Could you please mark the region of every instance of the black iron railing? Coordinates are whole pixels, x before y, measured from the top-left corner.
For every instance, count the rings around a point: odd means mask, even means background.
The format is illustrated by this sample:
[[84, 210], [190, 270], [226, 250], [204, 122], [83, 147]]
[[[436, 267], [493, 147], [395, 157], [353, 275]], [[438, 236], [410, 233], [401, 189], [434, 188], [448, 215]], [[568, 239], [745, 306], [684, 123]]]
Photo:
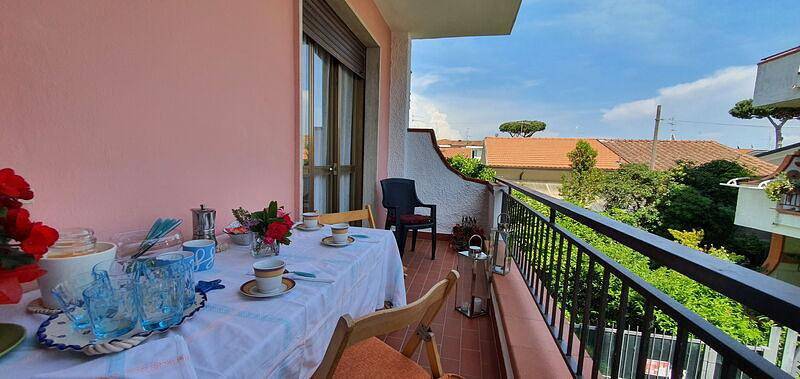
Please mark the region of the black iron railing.
[[[621, 358], [626, 327], [634, 324], [641, 333], [635, 348], [637, 353], [633, 371], [637, 379], [657, 375], [658, 367], [648, 358], [656, 314], [668, 316], [677, 324], [676, 338], [670, 352], [668, 372], [672, 378], [683, 378], [687, 362], [687, 341], [701, 341], [721, 358], [720, 368], [713, 377], [730, 378], [747, 376], [755, 378], [773, 377], [788, 378], [788, 374], [578, 237], [557, 223], [557, 216], [567, 217], [631, 249], [700, 283], [778, 323], [795, 330], [800, 330], [800, 289], [737, 265], [727, 262], [569, 203], [505, 180], [496, 179], [502, 184], [541, 203], [546, 210], [543, 214], [507, 192], [503, 194], [503, 212], [510, 216], [512, 235], [509, 242], [509, 250], [573, 375], [577, 377], [620, 377]], [[615, 331], [611, 344], [604, 340], [609, 324]], [[633, 297], [637, 297], [636, 310], [630, 309]], [[607, 363], [591, 358], [610, 356]], [[616, 293], [609, 294], [612, 283]]]

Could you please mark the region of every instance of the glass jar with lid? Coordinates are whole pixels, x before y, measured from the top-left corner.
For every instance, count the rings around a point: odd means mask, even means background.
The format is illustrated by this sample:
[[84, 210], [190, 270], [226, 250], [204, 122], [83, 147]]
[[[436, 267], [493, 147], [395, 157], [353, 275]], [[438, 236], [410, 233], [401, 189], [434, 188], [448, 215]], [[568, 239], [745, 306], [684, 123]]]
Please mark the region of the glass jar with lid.
[[93, 253], [97, 251], [97, 240], [92, 229], [79, 227], [77, 228], [66, 228], [59, 230], [59, 238], [54, 245], [49, 248], [48, 253], [48, 258], [65, 258], [79, 256]]

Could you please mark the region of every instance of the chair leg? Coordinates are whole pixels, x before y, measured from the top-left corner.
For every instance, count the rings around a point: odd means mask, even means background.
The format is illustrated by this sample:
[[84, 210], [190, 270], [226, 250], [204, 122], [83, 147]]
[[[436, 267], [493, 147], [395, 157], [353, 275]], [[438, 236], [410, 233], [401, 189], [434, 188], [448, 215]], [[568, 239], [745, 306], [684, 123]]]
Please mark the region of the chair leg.
[[403, 257], [405, 249], [406, 239], [407, 229], [403, 226], [397, 225], [396, 228], [396, 233], [398, 246], [400, 253], [401, 257]]
[[412, 242], [411, 251], [415, 251], [416, 242], [417, 238], [418, 231], [417, 229], [413, 229], [412, 232]]
[[432, 228], [431, 239], [432, 250], [432, 254], [431, 259], [435, 261], [436, 254], [437, 238], [436, 229], [436, 225], [434, 224]]

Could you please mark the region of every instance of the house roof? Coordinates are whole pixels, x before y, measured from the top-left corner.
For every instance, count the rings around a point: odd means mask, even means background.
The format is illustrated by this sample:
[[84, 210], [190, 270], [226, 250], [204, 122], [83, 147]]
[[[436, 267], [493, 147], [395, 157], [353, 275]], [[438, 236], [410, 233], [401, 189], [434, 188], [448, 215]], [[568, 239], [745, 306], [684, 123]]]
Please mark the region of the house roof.
[[784, 151], [791, 150], [795, 150], [800, 149], [800, 142], [796, 143], [785, 146], [771, 150], [764, 151], [754, 154], [754, 156], [759, 157], [765, 156]]
[[[701, 164], [720, 159], [734, 161], [752, 169], [758, 175], [766, 175], [774, 171], [777, 166], [722, 144], [715, 141], [703, 140], [660, 140], [658, 143], [657, 156], [655, 168], [659, 170], [665, 170], [671, 168], [679, 161], [688, 161], [697, 164]], [[603, 139], [599, 141], [612, 150], [626, 162], [648, 164], [650, 160], [652, 145], [652, 140], [625, 140]]]
[[441, 152], [446, 158], [450, 158], [459, 155], [468, 158], [472, 157], [472, 149], [464, 147], [440, 147]]
[[796, 47], [791, 48], [777, 53], [761, 59], [759, 63], [757, 64], [761, 64], [764, 63], [784, 57], [795, 53], [800, 52], [800, 46], [796, 46]]
[[439, 139], [437, 142], [438, 146], [447, 145], [450, 147], [456, 147], [477, 146], [483, 146], [483, 141], [479, 140], [457, 140], [443, 139]]
[[[488, 166], [495, 167], [520, 168], [569, 169], [571, 166], [567, 154], [574, 149], [579, 138], [521, 138], [487, 137], [484, 141], [486, 162]], [[602, 169], [618, 169], [621, 157], [595, 139], [585, 139], [598, 153], [596, 167]]]

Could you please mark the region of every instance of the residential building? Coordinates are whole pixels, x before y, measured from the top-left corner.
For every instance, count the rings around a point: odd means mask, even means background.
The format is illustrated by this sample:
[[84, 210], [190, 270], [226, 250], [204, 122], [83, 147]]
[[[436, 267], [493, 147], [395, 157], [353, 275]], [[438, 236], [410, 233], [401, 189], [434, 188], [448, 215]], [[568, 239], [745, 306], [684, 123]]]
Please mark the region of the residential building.
[[[765, 187], [782, 173], [793, 179], [800, 177], [800, 142], [772, 150], [756, 153], [754, 156], [771, 163], [780, 165], [773, 172], [756, 179], [742, 178], [725, 184], [738, 188], [737, 208], [735, 218], [735, 224], [771, 233], [771, 239], [769, 255], [762, 266], [764, 273], [796, 285], [800, 285], [800, 207], [800, 203], [796, 194], [785, 194], [777, 203], [766, 196]], [[753, 98], [754, 106], [800, 107], [800, 46], [764, 58], [759, 62]]]
[[776, 165], [778, 165], [782, 163], [785, 157], [791, 155], [799, 149], [800, 149], [800, 142], [792, 144], [783, 147], [771, 150], [757, 152], [752, 155], [760, 159]]
[[[488, 137], [484, 140], [485, 150], [485, 163], [496, 171], [499, 177], [521, 182], [530, 187], [553, 196], [557, 196], [562, 176], [569, 173], [571, 168], [567, 154], [575, 148], [578, 138], [516, 138]], [[757, 175], [766, 175], [774, 171], [776, 166], [746, 153], [713, 141], [659, 140], [654, 168], [658, 170], [668, 170], [682, 161], [701, 164], [720, 159], [734, 161], [752, 170]], [[631, 163], [650, 164], [652, 141], [646, 140], [604, 139], [588, 138], [584, 139], [598, 152], [596, 167], [602, 170], [616, 170], [622, 164]]]
[[469, 158], [474, 158], [479, 160], [483, 160], [484, 142], [479, 140], [474, 141], [466, 140], [457, 140], [441, 139], [437, 141], [439, 149], [441, 150], [445, 157], [450, 158], [457, 155]]
[[769, 105], [779, 107], [800, 107], [800, 45], [793, 48], [777, 53], [762, 59], [758, 64], [757, 74], [753, 98], [753, 104], [757, 106]]

